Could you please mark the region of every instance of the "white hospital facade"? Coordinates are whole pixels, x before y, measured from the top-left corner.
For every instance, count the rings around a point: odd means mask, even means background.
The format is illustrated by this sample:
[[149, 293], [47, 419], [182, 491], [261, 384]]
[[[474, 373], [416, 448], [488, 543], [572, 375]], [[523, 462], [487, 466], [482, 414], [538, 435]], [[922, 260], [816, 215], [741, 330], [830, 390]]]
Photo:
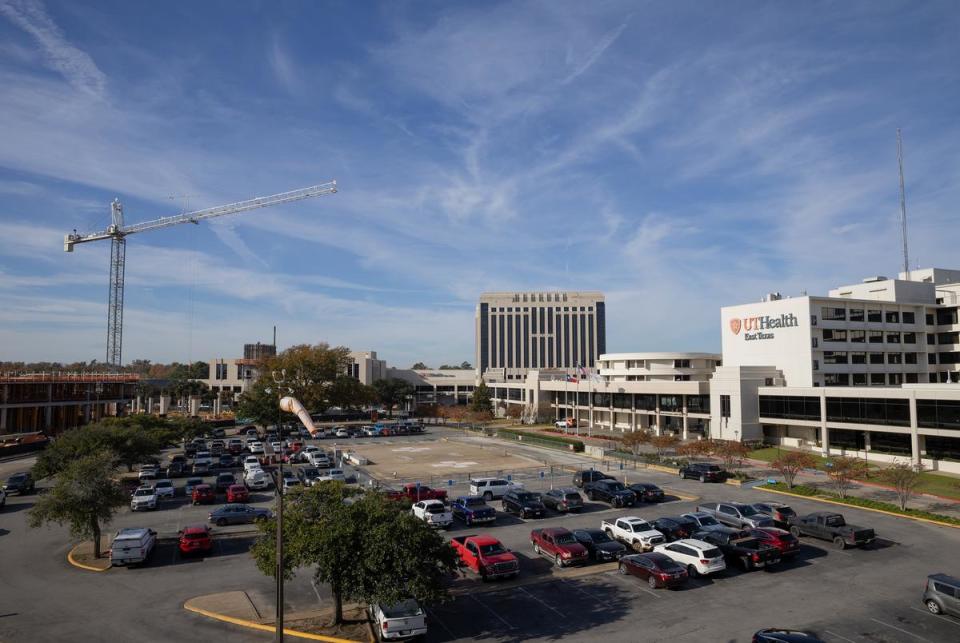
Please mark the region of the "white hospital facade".
[[575, 417], [578, 426], [627, 431], [645, 429], [690, 438], [698, 436], [764, 442], [812, 449], [820, 453], [843, 453], [876, 460], [909, 459], [930, 468], [960, 472], [960, 270], [924, 269], [892, 279], [877, 277], [831, 290], [827, 296], [783, 297], [775, 293], [756, 303], [722, 307], [720, 325], [722, 353], [637, 353], [597, 354], [593, 377], [569, 383], [560, 369], [531, 368], [515, 379], [484, 373], [499, 409], [518, 404], [553, 418]]

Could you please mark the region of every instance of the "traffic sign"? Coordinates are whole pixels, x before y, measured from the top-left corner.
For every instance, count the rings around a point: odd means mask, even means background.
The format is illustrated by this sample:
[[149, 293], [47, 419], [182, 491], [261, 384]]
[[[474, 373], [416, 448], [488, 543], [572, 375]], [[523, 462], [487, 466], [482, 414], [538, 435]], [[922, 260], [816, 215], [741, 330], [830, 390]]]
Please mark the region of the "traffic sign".
[[453, 486], [454, 484], [454, 480], [450, 479], [447, 482], [448, 486]]
[[542, 471], [539, 472], [539, 476], [542, 480], [545, 476], [545, 473]]

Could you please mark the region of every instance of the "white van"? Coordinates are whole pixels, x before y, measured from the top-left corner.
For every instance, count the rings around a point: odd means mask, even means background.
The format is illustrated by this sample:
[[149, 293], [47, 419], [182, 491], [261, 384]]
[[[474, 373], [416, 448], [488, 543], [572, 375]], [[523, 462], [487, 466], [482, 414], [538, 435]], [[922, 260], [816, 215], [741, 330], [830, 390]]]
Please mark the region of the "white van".
[[112, 565], [119, 566], [142, 563], [149, 557], [156, 544], [157, 534], [152, 529], [142, 528], [123, 528], [118, 531], [114, 538], [110, 552]]
[[271, 476], [262, 469], [251, 469], [246, 472], [244, 478], [245, 485], [251, 490], [258, 490], [267, 489], [271, 486], [272, 480]]
[[343, 469], [333, 468], [328, 470], [325, 474], [320, 475], [316, 480], [317, 482], [324, 481], [336, 481], [345, 482], [346, 478]]

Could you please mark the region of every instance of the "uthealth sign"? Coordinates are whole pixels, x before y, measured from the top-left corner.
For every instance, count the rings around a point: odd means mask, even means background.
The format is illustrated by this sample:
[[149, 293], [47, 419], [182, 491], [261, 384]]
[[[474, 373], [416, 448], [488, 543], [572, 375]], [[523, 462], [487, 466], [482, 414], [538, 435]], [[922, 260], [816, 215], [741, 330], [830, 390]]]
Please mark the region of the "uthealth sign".
[[783, 328], [797, 327], [799, 323], [797, 317], [793, 314], [782, 314], [778, 317], [769, 315], [743, 318], [733, 318], [729, 320], [729, 325], [732, 332], [738, 336], [743, 329], [745, 340], [772, 339], [775, 333], [766, 333], [761, 331]]

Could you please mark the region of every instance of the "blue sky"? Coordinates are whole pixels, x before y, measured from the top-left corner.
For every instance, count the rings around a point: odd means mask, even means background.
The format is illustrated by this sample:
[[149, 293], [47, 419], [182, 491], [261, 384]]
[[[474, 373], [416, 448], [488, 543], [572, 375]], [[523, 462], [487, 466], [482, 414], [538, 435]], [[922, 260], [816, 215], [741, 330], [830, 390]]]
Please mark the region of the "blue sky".
[[178, 3], [0, 1], [0, 360], [104, 359], [108, 243], [88, 244], [64, 254], [63, 234], [105, 228], [113, 196], [123, 200], [128, 221], [133, 222], [337, 179], [336, 195], [128, 239], [124, 360], [184, 361], [239, 354], [243, 342], [268, 341], [276, 323], [281, 345], [322, 341], [378, 351], [393, 364], [472, 361], [475, 298], [484, 290], [599, 289], [608, 295], [608, 350], [719, 350], [719, 306], [754, 301], [769, 291], [818, 293], [872, 274], [894, 275], [900, 267], [895, 129], [904, 131], [912, 264], [957, 268], [960, 225], [960, 9], [955, 2], [773, 3], [495, 2], [220, 2]]

